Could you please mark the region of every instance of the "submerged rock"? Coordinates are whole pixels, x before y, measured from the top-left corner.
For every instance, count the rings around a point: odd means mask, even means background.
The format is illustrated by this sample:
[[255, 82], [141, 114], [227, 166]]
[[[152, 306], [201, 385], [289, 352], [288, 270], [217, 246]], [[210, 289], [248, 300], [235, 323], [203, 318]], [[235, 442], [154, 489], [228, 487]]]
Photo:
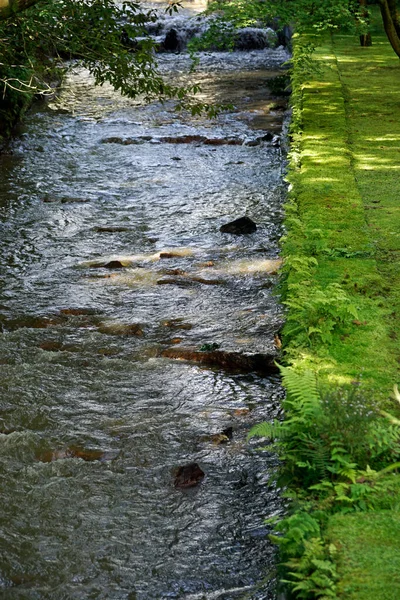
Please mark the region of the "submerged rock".
[[115, 322], [117, 323], [108, 322], [110, 323], [101, 323], [98, 328], [98, 331], [103, 334], [123, 336], [132, 336], [143, 337], [143, 329], [141, 325], [136, 323], [130, 324], [121, 323]]
[[257, 139], [259, 139], [261, 141], [267, 142], [273, 140], [274, 136], [271, 132], [267, 132], [267, 133]]
[[239, 146], [243, 144], [243, 140], [242, 139], [234, 138], [207, 138], [204, 143], [205, 145], [218, 146], [224, 145], [235, 146]]
[[140, 138], [130, 138], [112, 137], [108, 137], [110, 138], [105, 138], [101, 140], [101, 143], [105, 144], [107, 143], [125, 145], [137, 145], [143, 143], [143, 140]]
[[120, 349], [114, 347], [114, 348], [107, 347], [105, 348], [100, 348], [97, 350], [97, 354], [107, 357], [110, 356], [115, 356], [120, 353]]
[[197, 283], [205, 285], [220, 285], [225, 282], [219, 279], [209, 279], [196, 276], [180, 276], [179, 278], [175, 277], [174, 278], [170, 277], [161, 279], [157, 281], [157, 285], [177, 285], [182, 287], [191, 285]]
[[40, 343], [39, 346], [42, 350], [52, 352], [67, 352], [74, 353], [81, 352], [81, 347], [76, 345], [70, 344], [64, 344], [58, 341], [47, 340]]
[[89, 316], [97, 314], [95, 313], [97, 312], [93, 309], [87, 308], [64, 308], [59, 311], [60, 315], [73, 316]]
[[67, 448], [56, 450], [47, 450], [36, 453], [36, 458], [38, 461], [47, 463], [70, 458], [78, 458], [87, 462], [111, 460], [114, 456], [101, 450], [95, 449], [88, 449], [76, 446], [71, 446]]
[[190, 279], [194, 282], [206, 285], [221, 285], [225, 283], [223, 280], [219, 279], [209, 279], [201, 277], [195, 276], [194, 276]]
[[180, 277], [182, 278], [166, 278], [160, 279], [157, 281], [157, 285], [174, 285], [182, 287], [185, 287], [193, 285], [193, 281], [191, 279]]
[[219, 433], [218, 433], [211, 435], [209, 439], [216, 445], [226, 444], [227, 443], [232, 439], [233, 435], [233, 426], [232, 428], [231, 426], [226, 428]]
[[257, 225], [248, 217], [244, 216], [224, 225], [220, 226], [220, 232], [224, 233], [228, 233], [237, 235], [254, 233], [257, 229]]
[[[165, 346], [165, 345], [169, 346], [174, 344], [178, 344], [182, 342], [184, 338], [180, 337], [175, 337], [173, 338], [172, 338], [165, 340], [159, 342], [160, 344]], [[160, 349], [159, 352], [159, 356], [161, 352], [161, 350]]]
[[262, 143], [267, 142], [272, 142], [272, 146], [276, 143], [274, 141], [276, 137], [279, 137], [270, 132], [267, 132], [267, 133], [261, 136], [259, 136], [251, 140], [246, 141], [244, 145], [249, 147], [260, 146]]
[[97, 226], [94, 230], [100, 233], [112, 233], [127, 232], [131, 230], [129, 227], [121, 226]]
[[109, 262], [104, 264], [104, 268], [113, 269], [117, 269], [115, 268], [121, 269], [119, 268], [124, 268], [125, 266], [121, 261], [117, 260], [113, 260]]
[[182, 258], [189, 257], [193, 255], [193, 250], [190, 248], [184, 247], [182, 248], [178, 248], [166, 249], [161, 251], [155, 255], [153, 255], [153, 259], [165, 259]]
[[45, 329], [62, 325], [66, 322], [66, 318], [61, 315], [41, 316], [35, 316], [27, 315], [25, 316], [21, 316], [14, 319], [6, 319], [0, 318], [0, 325], [2, 329], [12, 331], [24, 328], [41, 329]]
[[162, 259], [183, 258], [182, 257], [182, 255], [178, 253], [174, 252], [160, 252], [159, 254], [159, 258]]
[[197, 463], [190, 463], [190, 464], [179, 467], [176, 473], [174, 482], [174, 486], [181, 489], [193, 487], [199, 484], [204, 478], [205, 474], [202, 470]]
[[245, 28], [238, 29], [236, 33], [235, 45], [235, 49], [243, 51], [254, 50], [260, 50], [266, 48], [271, 48], [276, 46], [278, 41], [278, 37], [275, 31], [270, 28], [244, 27]]
[[250, 413], [250, 409], [248, 408], [240, 408], [234, 410], [233, 415], [236, 417], [245, 416], [249, 414]]
[[48, 340], [50, 341], [44, 341], [39, 344], [39, 347], [43, 350], [53, 352], [62, 351], [63, 349], [63, 344], [60, 342], [56, 341], [52, 341]]
[[193, 326], [193, 325], [189, 323], [185, 323], [182, 319], [170, 319], [172, 320], [167, 320], [162, 322], [162, 326], [174, 329], [191, 330]]
[[260, 146], [261, 144], [261, 140], [257, 139], [247, 141], [245, 145], [249, 147], [253, 147]]
[[[131, 255], [110, 255], [96, 259], [81, 262], [79, 266], [84, 268], [97, 269], [103, 268], [112, 269], [134, 268], [139, 269], [145, 269], [143, 263], [151, 263], [161, 260], [159, 259], [182, 258], [193, 256], [193, 250], [190, 248], [184, 247], [182, 248], [175, 248], [162, 250], [156, 253], [147, 253]], [[154, 238], [152, 242], [156, 241]]]
[[128, 267], [132, 265], [132, 260], [130, 259], [122, 260], [124, 259], [110, 259], [112, 260], [107, 260], [89, 261], [83, 265], [93, 269], [105, 268], [108, 269], [122, 269]]
[[269, 355], [261, 353], [245, 353], [239, 352], [218, 350], [206, 351], [200, 351], [196, 348], [192, 347], [171, 347], [162, 351], [161, 356], [166, 358], [196, 362], [211, 367], [217, 367], [228, 370], [239, 372], [256, 372], [265, 374], [270, 373], [277, 373], [279, 370], [275, 363], [276, 355]]
[[111, 260], [109, 261], [101, 261], [88, 263], [87, 267], [92, 268], [101, 268], [116, 269], [120, 269], [124, 268], [128, 265], [119, 260]]
[[187, 276], [187, 272], [181, 269], [168, 269], [164, 271], [165, 275], [174, 276]]
[[202, 263], [199, 263], [198, 267], [199, 266], [201, 268], [208, 268], [213, 267], [215, 266], [215, 262], [210, 260]]
[[210, 138], [200, 135], [184, 135], [182, 136], [168, 136], [159, 138], [158, 141], [163, 143], [180, 144], [190, 144], [194, 143], [208, 145], [212, 146], [233, 145], [238, 146], [243, 144], [243, 140], [239, 138], [227, 138]]
[[162, 49], [167, 52], [178, 52], [183, 49], [185, 45], [184, 41], [175, 28], [171, 28], [166, 34], [162, 45]]

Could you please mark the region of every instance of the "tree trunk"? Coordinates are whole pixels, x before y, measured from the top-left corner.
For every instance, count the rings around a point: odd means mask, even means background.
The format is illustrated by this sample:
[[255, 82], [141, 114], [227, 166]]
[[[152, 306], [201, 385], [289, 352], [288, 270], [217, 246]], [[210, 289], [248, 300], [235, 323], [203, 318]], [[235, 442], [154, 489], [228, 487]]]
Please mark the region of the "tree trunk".
[[372, 41], [371, 34], [369, 31], [368, 33], [360, 35], [360, 45], [363, 47], [368, 47], [372, 46]]
[[[394, 16], [396, 21], [397, 10], [396, 3], [391, 0], [378, 0], [379, 4], [384, 27], [386, 34], [393, 49], [396, 54], [400, 59], [400, 36], [397, 31], [393, 18]], [[393, 7], [396, 9], [393, 11]]]
[[[366, 33], [360, 35], [360, 43], [362, 47], [368, 47], [372, 45], [372, 40], [370, 31]], [[362, 17], [366, 18], [368, 17], [367, 4], [367, 0], [359, 0], [359, 4], [361, 8], [361, 13]]]
[[0, 21], [4, 20], [29, 7], [39, 2], [41, 0], [0, 0]]
[[393, 22], [395, 28], [397, 33], [397, 35], [400, 39], [400, 16], [399, 11], [397, 5], [397, 0], [388, 0], [388, 5], [389, 9]]

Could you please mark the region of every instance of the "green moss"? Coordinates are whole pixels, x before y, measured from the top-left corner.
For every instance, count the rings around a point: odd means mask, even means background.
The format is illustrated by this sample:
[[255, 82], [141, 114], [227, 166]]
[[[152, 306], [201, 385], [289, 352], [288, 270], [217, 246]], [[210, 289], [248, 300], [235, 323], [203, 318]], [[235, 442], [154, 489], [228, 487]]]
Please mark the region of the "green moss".
[[400, 512], [387, 510], [370, 513], [361, 513], [335, 516], [330, 519], [326, 537], [339, 549], [338, 573], [341, 579], [338, 585], [338, 595], [344, 600], [398, 600], [400, 596]]
[[[289, 175], [291, 189], [286, 218], [287, 234], [283, 242], [286, 270], [282, 285], [283, 298], [290, 306], [283, 336], [287, 362], [300, 369], [311, 368], [318, 371], [323, 390], [333, 384], [358, 383], [366, 403], [387, 403], [394, 384], [400, 382], [400, 203], [400, 65], [384, 35], [375, 28], [372, 48], [361, 48], [355, 38], [344, 35], [326, 36], [314, 54], [320, 68], [318, 75], [305, 84], [294, 77], [294, 115]], [[400, 482], [394, 474], [390, 493], [380, 493], [377, 512], [341, 514], [330, 517], [328, 527], [321, 532], [325, 542], [332, 543], [339, 549], [337, 596], [344, 600], [397, 600], [400, 596]], [[330, 290], [341, 289], [343, 305], [353, 307], [349, 314], [342, 313], [329, 298]], [[327, 300], [310, 329], [310, 319], [321, 290]], [[322, 331], [329, 321], [335, 323], [328, 336], [315, 332], [316, 324]], [[299, 497], [304, 496], [305, 490], [297, 490]], [[297, 331], [292, 327], [293, 321], [299, 324]], [[302, 304], [310, 308], [302, 312]], [[351, 316], [355, 308], [358, 317]]]
[[320, 66], [320, 74], [308, 83], [303, 83], [294, 95], [301, 118], [296, 120], [289, 178], [292, 185], [290, 215], [294, 214], [300, 223], [295, 226], [287, 218], [288, 234], [283, 245], [283, 252], [286, 257], [300, 256], [315, 257], [318, 262], [312, 273], [312, 281], [290, 270], [287, 282], [289, 289], [286, 298], [291, 299], [290, 283], [304, 283], [312, 296], [316, 287], [324, 289], [331, 283], [340, 284], [357, 310], [358, 317], [336, 327], [329, 344], [317, 339], [304, 343], [288, 335], [288, 326], [284, 331], [285, 348], [289, 362], [296, 366], [314, 366], [330, 381], [347, 382], [361, 376], [365, 387], [384, 400], [399, 378], [400, 345], [396, 337], [400, 322], [400, 273], [399, 269], [400, 245], [400, 207], [397, 200], [400, 195], [400, 120], [397, 116], [400, 103], [400, 72], [397, 59], [383, 37], [375, 38], [373, 48], [360, 48], [353, 37], [343, 35], [325, 39], [314, 55]]

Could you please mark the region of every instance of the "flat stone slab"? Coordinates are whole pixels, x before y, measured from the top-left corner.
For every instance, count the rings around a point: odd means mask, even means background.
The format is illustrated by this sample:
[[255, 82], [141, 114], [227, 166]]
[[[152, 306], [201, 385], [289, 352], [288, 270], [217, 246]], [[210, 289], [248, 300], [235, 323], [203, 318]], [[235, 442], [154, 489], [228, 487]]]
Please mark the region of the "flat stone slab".
[[239, 372], [256, 372], [264, 374], [269, 374], [278, 373], [279, 370], [275, 363], [277, 356], [273, 355], [258, 353], [247, 353], [221, 350], [201, 351], [194, 347], [178, 347], [174, 346], [166, 349], [162, 351], [161, 356], [172, 359], [199, 363], [211, 367], [216, 367]]

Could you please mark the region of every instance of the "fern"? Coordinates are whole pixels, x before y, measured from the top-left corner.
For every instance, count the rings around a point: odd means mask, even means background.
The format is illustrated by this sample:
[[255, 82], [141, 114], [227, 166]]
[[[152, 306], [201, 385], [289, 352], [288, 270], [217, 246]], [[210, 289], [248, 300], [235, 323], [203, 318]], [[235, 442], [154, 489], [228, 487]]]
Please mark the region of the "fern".
[[335, 561], [336, 547], [323, 544], [321, 530], [331, 514], [370, 510], [391, 507], [398, 496], [399, 485], [393, 472], [400, 470], [400, 421], [391, 414], [372, 410], [370, 403], [352, 388], [320, 395], [316, 374], [308, 371], [300, 373], [289, 367], [280, 367], [287, 394], [284, 404], [285, 416], [283, 422], [262, 423], [252, 428], [249, 437], [260, 436], [273, 441], [283, 461], [281, 471], [284, 482], [295, 486], [296, 492], [291, 491], [293, 513], [274, 526], [275, 532], [269, 538], [280, 547], [284, 577], [281, 581], [287, 584], [296, 600], [337, 600], [336, 585], [337, 577]]
[[247, 439], [250, 439], [254, 437], [266, 438], [272, 440], [278, 440], [283, 441], [288, 436], [288, 432], [286, 427], [283, 422], [275, 421], [271, 423], [269, 422], [262, 422], [253, 426], [248, 434]]
[[311, 371], [306, 371], [301, 374], [289, 367], [284, 367], [280, 366], [280, 370], [282, 377], [283, 385], [285, 386], [287, 394], [287, 401], [291, 402], [292, 399], [301, 406], [317, 406], [320, 402], [320, 396], [317, 387], [317, 381], [316, 374]]
[[[348, 486], [356, 485], [359, 478], [365, 479], [364, 472], [366, 468], [381, 470], [386, 468], [396, 470], [400, 455], [400, 428], [391, 417], [390, 422], [384, 414], [372, 411], [363, 399], [357, 397], [353, 389], [347, 392], [342, 390], [322, 397], [319, 392], [316, 374], [309, 371], [300, 373], [289, 367], [280, 367], [282, 378], [288, 394], [284, 402], [285, 417], [283, 421], [266, 422], [255, 425], [248, 434], [248, 438], [260, 437], [268, 440], [283, 462], [280, 479], [281, 484], [297, 484], [308, 491], [310, 496], [323, 498], [330, 504], [335, 502], [334, 495], [341, 504], [348, 504], [350, 508], [359, 509], [363, 501], [368, 504], [369, 492], [372, 482], [366, 482], [366, 490], [354, 488], [354, 498]], [[332, 482], [333, 486], [314, 487], [322, 482]], [[342, 490], [340, 484], [345, 486]]]
[[327, 444], [321, 440], [314, 440], [314, 448], [305, 448], [303, 451], [303, 455], [307, 457], [312, 466], [319, 478], [324, 479], [328, 476], [328, 472], [330, 464], [331, 454], [329, 446], [325, 445]]
[[291, 340], [292, 346], [311, 346], [316, 341], [328, 344], [332, 343], [333, 334], [352, 319], [358, 319], [356, 307], [351, 302], [350, 298], [341, 286], [337, 283], [332, 283], [323, 288], [315, 284], [312, 277], [302, 278], [298, 281], [296, 276], [296, 282], [287, 284], [287, 293], [283, 303], [288, 307], [289, 311], [284, 329], [284, 334], [287, 340]]
[[288, 584], [292, 591], [296, 593], [296, 597], [300, 599], [319, 598], [325, 598], [336, 599], [336, 582], [338, 578], [336, 567], [331, 551], [331, 547], [326, 547], [320, 536], [313, 537], [304, 541], [304, 550], [302, 554], [299, 558], [295, 557], [288, 560], [284, 565], [290, 569], [287, 575], [292, 578], [283, 580]]

